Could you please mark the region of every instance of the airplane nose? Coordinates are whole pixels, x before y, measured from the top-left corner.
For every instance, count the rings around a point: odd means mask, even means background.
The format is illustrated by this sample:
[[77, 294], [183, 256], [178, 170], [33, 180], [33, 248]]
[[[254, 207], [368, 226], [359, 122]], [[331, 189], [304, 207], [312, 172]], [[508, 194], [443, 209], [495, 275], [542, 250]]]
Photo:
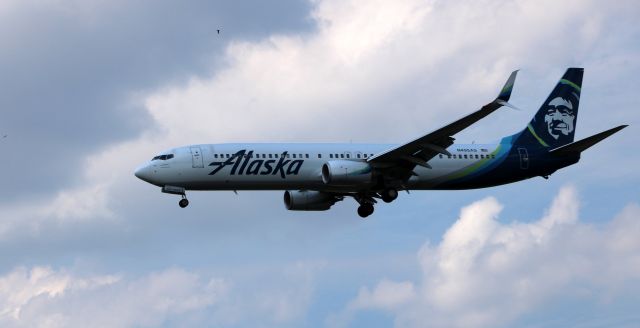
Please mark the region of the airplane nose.
[[144, 165], [142, 166], [141, 166], [135, 170], [134, 175], [138, 178], [146, 182], [150, 182], [151, 178], [151, 170], [148, 166]]

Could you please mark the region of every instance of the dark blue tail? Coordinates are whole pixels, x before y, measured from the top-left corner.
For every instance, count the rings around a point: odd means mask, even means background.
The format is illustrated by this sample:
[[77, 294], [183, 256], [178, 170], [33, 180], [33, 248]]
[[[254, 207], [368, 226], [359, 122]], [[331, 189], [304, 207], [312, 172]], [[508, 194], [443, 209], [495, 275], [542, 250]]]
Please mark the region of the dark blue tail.
[[551, 149], [573, 142], [577, 120], [581, 87], [583, 76], [583, 68], [569, 68], [565, 73], [533, 118], [525, 130], [520, 133], [515, 143], [520, 145], [535, 146]]

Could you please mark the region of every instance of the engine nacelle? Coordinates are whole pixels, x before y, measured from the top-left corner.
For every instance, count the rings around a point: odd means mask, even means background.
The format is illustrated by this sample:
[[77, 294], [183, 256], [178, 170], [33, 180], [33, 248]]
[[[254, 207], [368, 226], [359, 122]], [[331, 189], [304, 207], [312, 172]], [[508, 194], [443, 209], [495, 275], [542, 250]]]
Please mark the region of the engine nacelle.
[[322, 166], [322, 179], [324, 184], [339, 186], [350, 186], [364, 184], [373, 182], [373, 171], [370, 165], [366, 162], [342, 160], [338, 160], [336, 161], [329, 161]]
[[300, 191], [291, 191], [287, 190], [284, 194], [284, 201], [285, 205], [288, 210], [311, 211], [321, 211], [328, 210], [338, 200], [335, 196], [323, 192], [306, 190]]

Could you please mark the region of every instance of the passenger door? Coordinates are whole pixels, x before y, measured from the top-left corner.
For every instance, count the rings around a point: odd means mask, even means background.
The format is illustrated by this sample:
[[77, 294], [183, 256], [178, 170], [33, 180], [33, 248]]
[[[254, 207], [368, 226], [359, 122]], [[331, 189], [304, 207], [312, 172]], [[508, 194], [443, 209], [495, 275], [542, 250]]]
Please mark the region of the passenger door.
[[520, 159], [520, 168], [524, 170], [528, 169], [529, 165], [529, 158], [528, 153], [526, 148], [518, 148], [519, 155]]
[[194, 147], [190, 147], [190, 149], [192, 157], [192, 164], [193, 168], [202, 168], [204, 167], [203, 162], [203, 158], [201, 149], [198, 145]]

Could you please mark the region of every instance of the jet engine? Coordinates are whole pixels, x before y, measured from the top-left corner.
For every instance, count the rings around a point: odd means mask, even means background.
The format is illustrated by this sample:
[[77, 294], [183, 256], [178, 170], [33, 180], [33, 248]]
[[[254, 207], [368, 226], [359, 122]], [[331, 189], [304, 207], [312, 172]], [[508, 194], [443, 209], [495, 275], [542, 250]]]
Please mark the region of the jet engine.
[[373, 182], [373, 171], [370, 165], [366, 162], [342, 160], [336, 161], [329, 161], [322, 166], [322, 179], [324, 184], [338, 186], [351, 186], [364, 184]]
[[311, 211], [322, 211], [327, 210], [339, 200], [339, 199], [332, 195], [323, 192], [307, 190], [297, 191], [286, 190], [284, 194], [284, 200], [285, 206], [288, 210]]

